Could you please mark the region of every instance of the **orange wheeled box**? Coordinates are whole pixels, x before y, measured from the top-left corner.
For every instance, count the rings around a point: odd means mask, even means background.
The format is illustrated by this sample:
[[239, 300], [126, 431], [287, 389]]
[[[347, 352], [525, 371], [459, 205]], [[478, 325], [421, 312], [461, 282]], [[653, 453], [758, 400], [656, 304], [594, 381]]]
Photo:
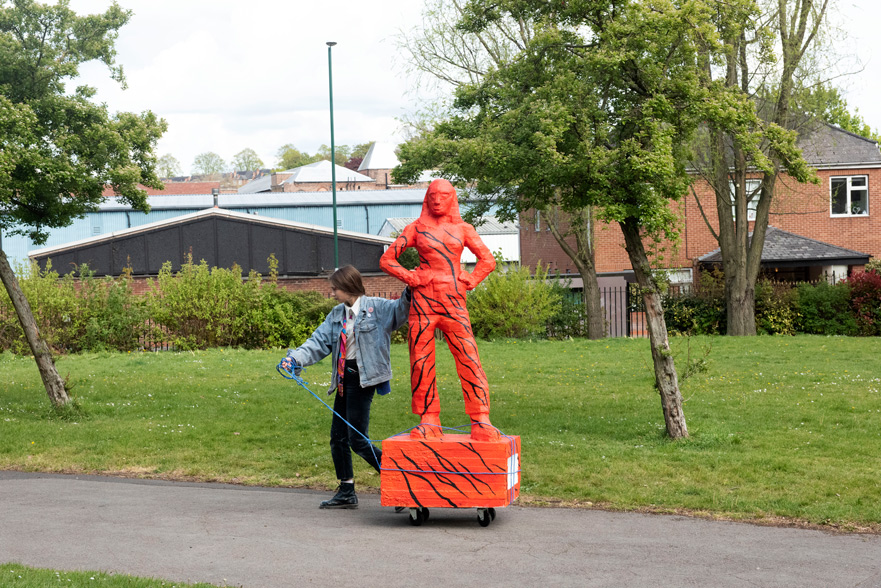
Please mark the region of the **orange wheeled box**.
[[402, 506], [420, 510], [426, 507], [465, 508], [476, 507], [480, 510], [490, 509], [495, 515], [493, 507], [508, 506], [520, 493], [520, 436], [504, 436], [496, 441], [477, 441], [465, 434], [446, 434], [440, 438], [422, 439], [411, 439], [407, 433], [384, 439], [382, 444], [381, 501], [382, 506]]

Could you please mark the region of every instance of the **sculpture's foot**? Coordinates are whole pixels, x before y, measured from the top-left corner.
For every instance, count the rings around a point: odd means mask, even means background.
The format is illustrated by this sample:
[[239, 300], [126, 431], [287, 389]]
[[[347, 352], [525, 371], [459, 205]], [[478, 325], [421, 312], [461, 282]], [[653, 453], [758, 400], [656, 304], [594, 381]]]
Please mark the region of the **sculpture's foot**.
[[440, 423], [439, 414], [423, 414], [421, 418], [420, 424], [410, 431], [410, 439], [426, 439], [443, 437], [444, 433]]
[[491, 423], [487, 414], [471, 415], [471, 435], [472, 439], [482, 441], [495, 441], [499, 440], [501, 436], [499, 432]]

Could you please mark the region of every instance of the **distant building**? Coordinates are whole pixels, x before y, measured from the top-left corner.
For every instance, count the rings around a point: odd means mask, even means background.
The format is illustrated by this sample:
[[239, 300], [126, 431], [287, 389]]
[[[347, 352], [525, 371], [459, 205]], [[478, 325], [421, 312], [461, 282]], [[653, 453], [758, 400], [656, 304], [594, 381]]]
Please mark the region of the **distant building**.
[[[44, 269], [50, 259], [55, 269], [63, 272], [87, 264], [96, 276], [117, 276], [127, 270], [134, 279], [135, 291], [145, 292], [165, 263], [170, 262], [172, 271], [178, 271], [191, 255], [194, 264], [204, 260], [209, 267], [230, 268], [237, 265], [245, 277], [253, 270], [266, 277], [270, 272], [269, 257], [274, 256], [278, 264], [279, 284], [288, 289], [328, 291], [326, 278], [334, 269], [334, 231], [330, 228], [216, 208], [207, 208], [196, 212], [33, 251], [29, 256]], [[337, 234], [340, 265], [353, 264], [363, 273], [366, 287], [373, 293], [394, 294], [401, 291], [403, 284], [380, 270], [379, 259], [391, 239], [341, 229]]]
[[238, 189], [238, 193], [293, 192], [315, 192], [332, 191], [332, 173], [335, 169], [337, 191], [406, 189], [426, 189], [434, 176], [428, 172], [422, 175], [417, 183], [411, 185], [393, 184], [391, 177], [391, 171], [400, 164], [394, 151], [394, 145], [387, 143], [373, 142], [361, 162], [357, 170], [352, 170], [340, 165], [331, 166], [330, 161], [323, 160], [287, 170], [265, 174], [255, 178]]
[[249, 182], [238, 189], [238, 194], [276, 192], [323, 192], [332, 190], [333, 175], [335, 172], [337, 187], [337, 191], [366, 190], [375, 189], [375, 179], [339, 165], [332, 165], [330, 161], [322, 160], [306, 165], [265, 175]]
[[424, 173], [414, 185], [393, 184], [391, 177], [391, 171], [400, 164], [392, 144], [379, 142], [373, 142], [357, 170], [374, 179], [376, 184], [374, 189], [393, 189], [426, 188], [434, 176], [429, 172]]
[[[214, 189], [220, 189], [221, 186], [219, 181], [189, 181], [183, 182], [165, 181], [165, 189], [153, 189], [139, 184], [139, 188], [145, 190], [148, 196], [157, 195], [182, 195], [211, 194]], [[103, 196], [107, 198], [115, 196], [112, 186], [105, 186]]]

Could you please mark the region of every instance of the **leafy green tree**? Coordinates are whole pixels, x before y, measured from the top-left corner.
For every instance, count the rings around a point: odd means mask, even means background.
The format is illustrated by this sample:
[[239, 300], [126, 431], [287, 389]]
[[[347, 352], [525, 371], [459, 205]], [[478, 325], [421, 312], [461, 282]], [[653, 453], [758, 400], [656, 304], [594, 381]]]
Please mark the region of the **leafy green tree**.
[[[733, 94], [753, 98], [759, 89], [761, 117], [751, 116], [735, 120], [730, 117], [708, 121], [705, 142], [697, 146], [697, 155], [690, 164], [712, 185], [717, 212], [718, 231], [704, 213], [707, 225], [720, 245], [725, 279], [727, 330], [728, 335], [756, 335], [756, 287], [771, 205], [778, 179], [784, 173], [799, 182], [818, 182], [817, 178], [795, 146], [795, 131], [803, 119], [792, 107], [801, 89], [801, 68], [815, 44], [825, 17], [828, 0], [731, 0], [720, 7], [707, 21], [716, 29], [712, 33], [724, 46], [722, 53], [704, 49], [701, 57], [706, 74], [701, 82], [708, 87], [722, 85]], [[761, 186], [758, 192], [748, 189], [748, 181], [755, 173], [761, 174]], [[755, 208], [755, 223], [750, 232], [748, 208]]]
[[[350, 159], [352, 150], [348, 145], [335, 145], [334, 150], [334, 161], [336, 165], [343, 165]], [[322, 144], [317, 151], [315, 158], [316, 161], [321, 160], [331, 161], [331, 150], [328, 145]]]
[[[466, 30], [457, 23], [465, 14], [465, 3], [459, 0], [430, 0], [424, 8], [422, 25], [399, 35], [397, 42], [399, 49], [409, 56], [407, 71], [416, 78], [417, 86], [424, 84], [440, 89], [453, 89], [469, 84], [478, 84], [491, 70], [511, 64], [526, 48], [534, 33], [533, 19], [525, 13], [515, 15], [503, 12], [483, 26]], [[605, 336], [604, 317], [595, 266], [595, 243], [591, 228], [592, 209], [587, 205], [574, 212], [550, 203], [538, 210], [527, 210], [515, 203], [496, 214], [505, 220], [526, 220], [538, 216], [560, 246], [573, 262], [583, 280], [585, 313], [587, 320], [587, 336], [593, 340]], [[430, 126], [431, 116], [424, 114], [407, 122], [416, 130], [425, 130]], [[471, 209], [472, 218], [486, 212], [500, 195], [495, 194], [492, 201]], [[534, 201], [527, 194], [519, 193], [509, 195], [523, 203]], [[441, 105], [429, 110], [434, 113]]]
[[219, 174], [224, 172], [227, 167], [226, 163], [221, 156], [213, 152], [204, 152], [197, 155], [194, 160], [192, 168], [194, 175], [206, 175], [210, 176]]
[[[108, 66], [112, 78], [124, 85], [123, 69], [115, 63], [115, 38], [132, 14], [114, 3], [102, 14], [79, 16], [70, 9], [68, 0], [48, 5], [29, 0], [0, 1], [0, 184], [0, 226], [6, 234], [24, 234], [37, 243], [45, 242], [47, 229], [69, 225], [73, 219], [97, 208], [106, 185], [111, 185], [120, 198], [138, 210], [147, 210], [146, 194], [138, 184], [161, 188], [154, 148], [167, 125], [150, 112], [109, 114], [105, 106], [92, 101], [96, 90], [83, 85], [68, 93], [65, 82], [78, 76], [80, 64], [97, 60]], [[41, 339], [29, 304], [4, 253], [0, 249], [0, 276], [16, 311], [52, 404], [60, 407], [70, 401], [46, 343]]]
[[818, 119], [837, 126], [845, 130], [881, 143], [881, 134], [870, 126], [859, 113], [859, 109], [850, 109], [846, 100], [842, 97], [839, 89], [828, 85], [819, 85], [807, 88], [797, 88], [792, 107], [795, 112], [803, 113], [812, 119]]
[[253, 149], [249, 148], [245, 148], [233, 157], [232, 166], [234, 171], [248, 171], [261, 169], [264, 165], [263, 161]]
[[352, 170], [357, 171], [370, 148], [373, 142], [369, 142], [361, 144], [355, 146], [350, 153], [348, 160], [345, 162], [344, 166]]
[[292, 144], [286, 144], [279, 148], [276, 155], [279, 159], [276, 169], [283, 170], [291, 169], [312, 163], [318, 160], [319, 158], [300, 151]]
[[358, 157], [363, 159], [366, 155], [374, 141], [368, 141], [368, 142], [356, 145], [351, 151], [349, 155], [350, 159], [353, 158]]
[[168, 178], [182, 175], [182, 169], [179, 161], [172, 154], [165, 154], [158, 159], [157, 167], [157, 171], [162, 178]]
[[[720, 59], [725, 49], [711, 24], [719, 5], [709, 0], [685, 0], [673, 2], [615, 1], [549, 3], [544, 0], [471, 0], [459, 25], [468, 30], [480, 30], [498, 18], [528, 15], [535, 24], [535, 33], [517, 59], [488, 72], [479, 83], [459, 86], [449, 116], [424, 133], [402, 145], [396, 181], [409, 181], [423, 169], [440, 169], [446, 176], [471, 181], [479, 193], [499, 196], [500, 205], [527, 208], [555, 207], [570, 214], [580, 214], [592, 206], [598, 220], [617, 223], [623, 233], [625, 245], [645, 307], [657, 390], [660, 394], [668, 436], [679, 439], [688, 435], [674, 360], [670, 351], [661, 297], [662, 282], [652, 271], [645, 243], [676, 238], [677, 222], [669, 203], [684, 196], [691, 181], [686, 165], [686, 152], [701, 125], [709, 119], [721, 128], [735, 127], [742, 120], [756, 121], [754, 105], [740, 93], [707, 80], [702, 56]], [[759, 138], [743, 133], [742, 140], [756, 142]]]

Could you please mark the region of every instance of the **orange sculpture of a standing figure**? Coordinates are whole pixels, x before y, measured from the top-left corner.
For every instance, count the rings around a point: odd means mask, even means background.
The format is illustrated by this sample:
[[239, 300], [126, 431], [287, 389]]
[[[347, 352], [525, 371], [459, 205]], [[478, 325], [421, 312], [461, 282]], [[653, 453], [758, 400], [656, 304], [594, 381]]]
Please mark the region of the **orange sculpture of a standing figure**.
[[[430, 438], [443, 436], [435, 369], [435, 330], [439, 328], [445, 334], [462, 386], [466, 410], [471, 420], [471, 438], [490, 441], [499, 439], [499, 433], [491, 424], [489, 418], [490, 401], [487, 379], [481, 364], [466, 305], [466, 292], [477, 286], [496, 267], [495, 259], [472, 226], [461, 219], [455, 189], [448, 180], [438, 179], [431, 183], [426, 193], [420, 218], [407, 226], [382, 257], [380, 264], [383, 270], [410, 286], [412, 297], [409, 314], [409, 348], [411, 368], [412, 412], [420, 416], [420, 424], [411, 431], [410, 438]], [[397, 258], [409, 247], [414, 247], [419, 254], [420, 264], [415, 270], [408, 270], [398, 263]], [[477, 263], [471, 273], [462, 271], [459, 258], [466, 247], [476, 255]]]

